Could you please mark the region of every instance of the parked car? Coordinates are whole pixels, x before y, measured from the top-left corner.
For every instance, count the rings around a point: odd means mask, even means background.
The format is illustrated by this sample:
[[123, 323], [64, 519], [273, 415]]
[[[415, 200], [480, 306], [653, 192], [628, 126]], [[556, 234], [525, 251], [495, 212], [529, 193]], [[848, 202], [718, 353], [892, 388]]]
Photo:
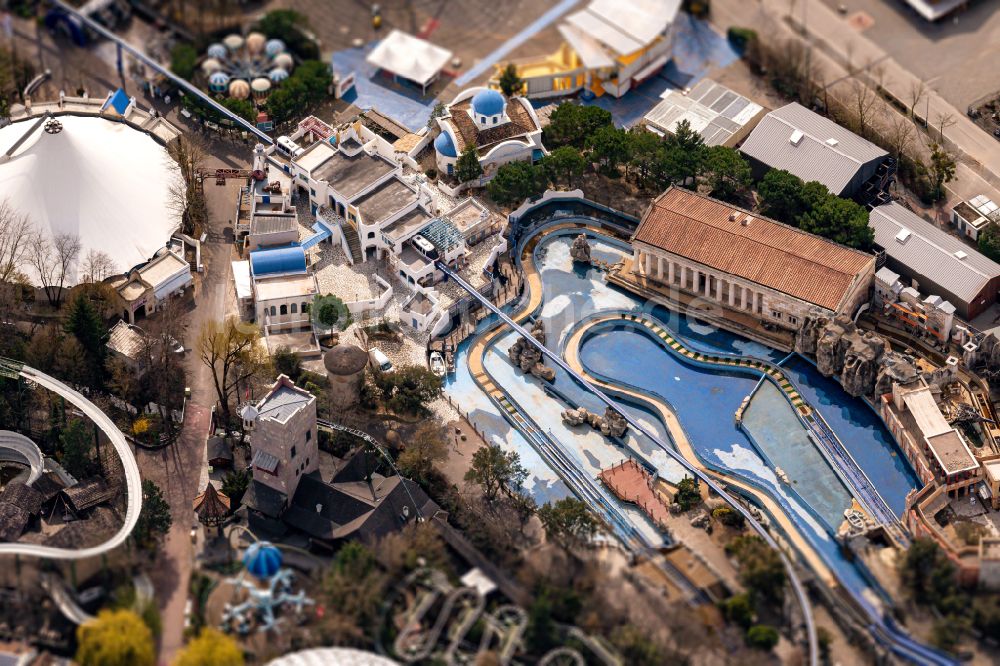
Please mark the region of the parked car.
[[375, 368], [381, 372], [386, 373], [392, 372], [394, 368], [391, 362], [383, 352], [376, 348], [371, 348], [369, 351], [369, 357], [372, 364]]

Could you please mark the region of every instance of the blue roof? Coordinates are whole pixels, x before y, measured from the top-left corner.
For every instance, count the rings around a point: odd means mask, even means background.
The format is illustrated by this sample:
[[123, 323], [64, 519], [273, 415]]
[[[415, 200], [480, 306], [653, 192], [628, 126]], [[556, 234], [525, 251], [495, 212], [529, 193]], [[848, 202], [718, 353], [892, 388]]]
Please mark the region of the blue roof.
[[249, 573], [259, 579], [268, 579], [274, 576], [281, 567], [283, 560], [282, 552], [268, 541], [260, 541], [252, 544], [248, 547], [243, 557], [243, 564]]
[[122, 88], [119, 88], [105, 104], [102, 108], [102, 110], [106, 110], [110, 107], [114, 109], [119, 115], [123, 115], [127, 109], [131, 102], [131, 100]]
[[306, 261], [304, 249], [300, 245], [295, 244], [286, 246], [254, 250], [250, 252], [251, 273], [257, 277], [277, 274], [306, 273]]
[[434, 146], [437, 152], [442, 155], [448, 157], [457, 157], [457, 150], [451, 137], [447, 131], [442, 131], [434, 142]]
[[479, 92], [473, 97], [471, 103], [473, 111], [478, 115], [491, 116], [501, 114], [506, 103], [501, 93], [491, 89], [487, 89]]

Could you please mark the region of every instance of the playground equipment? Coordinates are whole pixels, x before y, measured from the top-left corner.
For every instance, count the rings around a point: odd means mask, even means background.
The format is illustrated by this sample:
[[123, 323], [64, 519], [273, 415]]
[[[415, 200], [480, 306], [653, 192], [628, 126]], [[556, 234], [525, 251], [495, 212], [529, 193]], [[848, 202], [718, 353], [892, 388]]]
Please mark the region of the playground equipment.
[[290, 610], [295, 617], [301, 616], [305, 607], [314, 605], [314, 600], [305, 596], [304, 591], [292, 592], [294, 574], [290, 569], [282, 568], [283, 558], [281, 551], [268, 541], [257, 541], [249, 546], [243, 557], [244, 569], [234, 578], [229, 578], [225, 581], [235, 587], [234, 596], [244, 590], [247, 595], [244, 601], [234, 604], [227, 603], [224, 609], [221, 626], [223, 631], [247, 635], [255, 628], [259, 632], [266, 632], [277, 628], [284, 618], [278, 616], [277, 611]]

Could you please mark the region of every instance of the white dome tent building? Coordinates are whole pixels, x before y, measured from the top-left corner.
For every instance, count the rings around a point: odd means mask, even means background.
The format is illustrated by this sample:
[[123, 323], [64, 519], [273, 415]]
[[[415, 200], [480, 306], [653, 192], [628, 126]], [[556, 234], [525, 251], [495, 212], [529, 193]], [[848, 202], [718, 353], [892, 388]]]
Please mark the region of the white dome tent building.
[[[120, 91], [92, 110], [59, 111], [57, 106], [40, 117], [28, 117], [0, 129], [0, 195], [15, 212], [29, 216], [35, 234], [52, 242], [59, 237], [78, 238], [80, 250], [64, 276], [63, 287], [70, 287], [85, 280], [85, 261], [90, 252], [103, 252], [113, 265], [107, 273], [124, 273], [144, 266], [163, 253], [181, 221], [171, 204], [171, 189], [182, 177], [163, 140], [178, 133], [164, 121], [134, 108], [134, 103]], [[33, 285], [44, 286], [45, 279], [26, 258], [19, 270]], [[150, 123], [164, 130], [143, 131], [138, 124]], [[188, 262], [181, 260], [190, 280]]]

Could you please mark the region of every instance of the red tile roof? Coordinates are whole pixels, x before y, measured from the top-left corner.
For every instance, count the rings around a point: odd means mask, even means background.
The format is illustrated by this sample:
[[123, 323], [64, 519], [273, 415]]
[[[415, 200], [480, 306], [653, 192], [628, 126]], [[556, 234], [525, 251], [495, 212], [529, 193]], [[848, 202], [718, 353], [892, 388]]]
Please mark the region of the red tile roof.
[[750, 281], [836, 312], [860, 275], [872, 270], [874, 257], [691, 191], [672, 187], [659, 197], [645, 213], [633, 239], [696, 262], [710, 268]]

